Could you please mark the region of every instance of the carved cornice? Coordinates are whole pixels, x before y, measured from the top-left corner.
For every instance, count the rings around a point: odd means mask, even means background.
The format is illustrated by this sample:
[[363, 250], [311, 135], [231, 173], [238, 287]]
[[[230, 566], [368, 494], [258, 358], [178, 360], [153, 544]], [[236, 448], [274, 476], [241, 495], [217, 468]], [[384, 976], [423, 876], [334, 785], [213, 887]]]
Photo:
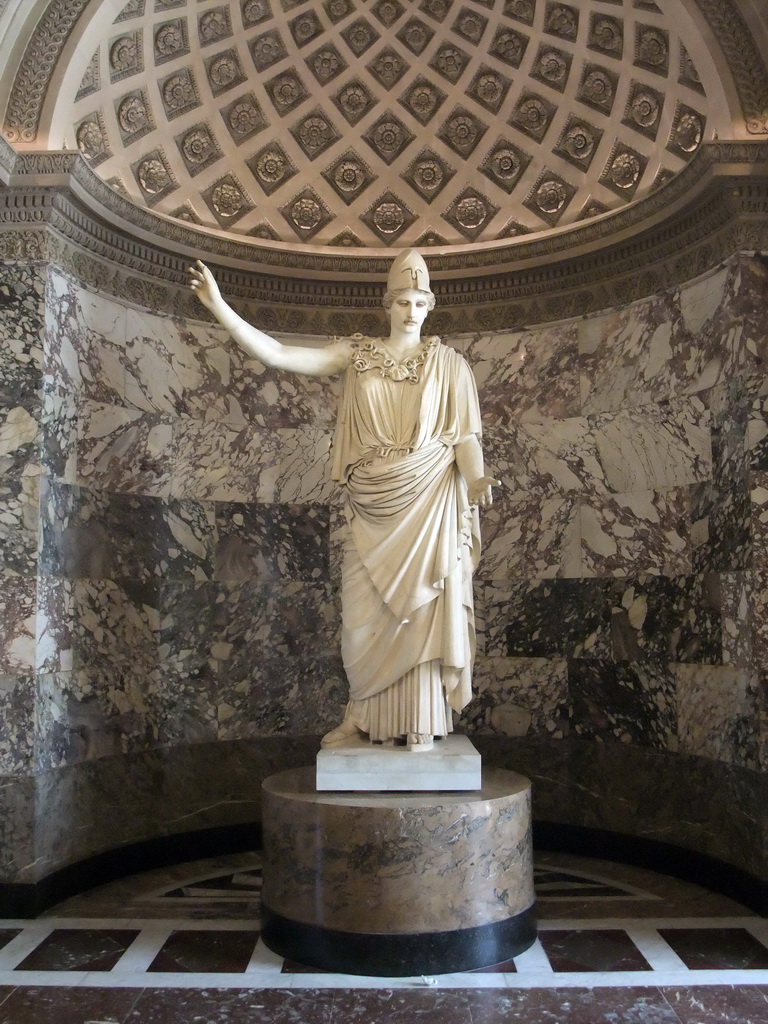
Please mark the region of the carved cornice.
[[727, 0], [695, 0], [718, 41], [734, 80], [748, 133], [763, 134], [768, 133], [768, 66], [756, 47], [748, 26], [735, 6]]
[[36, 140], [41, 118], [43, 105], [50, 81], [67, 40], [89, 0], [52, 0], [36, 28], [23, 56], [12, 90], [6, 114], [4, 132], [11, 141], [27, 143]]
[[[78, 156], [57, 153], [16, 155], [4, 189], [0, 189], [0, 255], [7, 259], [48, 259], [90, 286], [144, 307], [197, 319], [206, 314], [184, 286], [188, 253], [201, 254], [213, 264], [224, 291], [248, 319], [269, 330], [316, 334], [378, 333], [385, 322], [379, 304], [390, 259], [371, 259], [364, 265], [370, 276], [361, 279], [361, 261], [342, 257], [316, 257], [312, 275], [253, 269], [265, 256], [258, 243], [235, 241], [159, 217], [130, 203], [101, 182]], [[506, 246], [504, 266], [496, 253], [493, 273], [486, 273], [479, 260], [458, 275], [440, 277], [439, 271], [453, 270], [453, 257], [429, 257], [439, 306], [430, 317], [430, 330], [445, 334], [518, 327], [583, 315], [631, 301], [687, 281], [741, 250], [768, 250], [768, 141], [708, 144], [685, 173], [650, 198], [598, 221], [557, 236]], [[7, 150], [0, 148], [0, 166], [7, 165]]]

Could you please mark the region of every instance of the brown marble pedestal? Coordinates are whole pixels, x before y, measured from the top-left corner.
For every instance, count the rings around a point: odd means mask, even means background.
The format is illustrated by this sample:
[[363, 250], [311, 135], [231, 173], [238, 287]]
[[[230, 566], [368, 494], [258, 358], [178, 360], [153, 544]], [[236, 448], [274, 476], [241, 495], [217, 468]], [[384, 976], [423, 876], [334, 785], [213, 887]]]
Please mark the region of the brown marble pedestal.
[[529, 780], [510, 771], [484, 770], [482, 789], [473, 792], [367, 793], [316, 792], [313, 768], [300, 768], [274, 775], [263, 783], [264, 859], [262, 901], [262, 935], [268, 947], [287, 958], [324, 970], [373, 976], [406, 976], [464, 971], [506, 961], [529, 947], [536, 937], [532, 860]]

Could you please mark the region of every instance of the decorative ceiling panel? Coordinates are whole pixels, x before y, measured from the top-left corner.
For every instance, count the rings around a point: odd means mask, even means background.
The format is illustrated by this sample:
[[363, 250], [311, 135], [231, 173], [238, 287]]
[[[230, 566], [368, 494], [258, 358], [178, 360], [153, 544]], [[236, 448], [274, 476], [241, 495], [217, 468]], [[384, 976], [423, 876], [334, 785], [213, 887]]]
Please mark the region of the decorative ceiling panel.
[[613, 210], [644, 195], [680, 172], [717, 125], [713, 112], [722, 85], [704, 81], [691, 54], [702, 52], [699, 39], [683, 37], [673, 2], [526, 0], [421, 0], [416, 4], [391, 0], [162, 0], [152, 3], [130, 0], [104, 33], [98, 50], [79, 53], [80, 67], [69, 69], [80, 84], [69, 108], [67, 145], [77, 145], [96, 173], [141, 204], [182, 220], [291, 245], [370, 247], [397, 245], [477, 245], [522, 234], [541, 233]]

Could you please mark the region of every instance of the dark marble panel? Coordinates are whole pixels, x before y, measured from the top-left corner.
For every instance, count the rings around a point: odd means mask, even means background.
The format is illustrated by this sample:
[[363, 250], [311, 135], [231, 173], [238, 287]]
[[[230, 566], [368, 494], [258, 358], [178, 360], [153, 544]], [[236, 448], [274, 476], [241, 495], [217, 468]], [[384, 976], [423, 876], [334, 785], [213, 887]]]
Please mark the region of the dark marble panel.
[[759, 769], [759, 675], [754, 671], [730, 666], [688, 665], [673, 665], [677, 686], [678, 728], [679, 749], [684, 752], [738, 765], [755, 770]]
[[754, 470], [751, 474], [751, 527], [754, 546], [753, 565], [756, 569], [768, 569], [768, 470]]
[[744, 928], [716, 928], [704, 929], [671, 927], [658, 929], [660, 935], [683, 961], [690, 970], [725, 969], [751, 970], [768, 968], [768, 949]]
[[504, 658], [481, 656], [476, 660], [473, 672], [473, 699], [461, 714], [461, 729], [471, 733], [492, 733], [520, 736], [532, 733], [559, 738], [567, 734], [569, 702], [567, 661], [563, 658]]
[[44, 481], [41, 497], [45, 510], [42, 520], [42, 545], [41, 568], [46, 575], [73, 578], [123, 578], [145, 581], [154, 579], [161, 574], [158, 540], [163, 528], [163, 504], [159, 498], [135, 494], [113, 493], [51, 481]]
[[506, 580], [518, 577], [530, 578], [577, 577], [582, 576], [582, 566], [579, 509], [575, 496], [542, 498], [533, 496], [526, 500], [519, 500], [502, 491], [496, 498], [492, 507], [484, 511], [482, 518], [482, 556], [476, 574], [476, 579], [493, 579]]
[[575, 660], [569, 663], [569, 682], [571, 702], [571, 731], [576, 736], [607, 742], [613, 741], [663, 748], [675, 748], [677, 733], [677, 713], [675, 679], [670, 667], [663, 663], [618, 663]]
[[239, 666], [222, 665], [219, 693], [218, 733], [219, 739], [234, 739], [278, 735], [304, 735], [316, 732], [324, 733], [341, 723], [349, 696], [349, 688], [339, 653], [329, 655], [307, 653], [288, 657], [264, 656], [254, 658], [250, 668], [240, 660]]
[[218, 538], [215, 556], [215, 578], [219, 580], [260, 582], [280, 579], [318, 581], [328, 581], [329, 510], [321, 505], [297, 505], [222, 503], [216, 509]]
[[604, 658], [610, 655], [611, 629], [611, 607], [620, 592], [617, 582], [609, 579], [557, 579], [544, 581], [524, 580], [486, 584], [483, 590], [485, 605], [486, 654], [495, 656], [532, 657], [560, 656], [594, 658]]
[[36, 583], [35, 578], [9, 577], [3, 577], [0, 589], [0, 675], [28, 674], [35, 669], [36, 593]]
[[31, 675], [0, 675], [0, 776], [9, 775], [23, 775], [32, 771], [33, 736], [35, 712], [35, 678]]
[[251, 989], [159, 989], [145, 988], [126, 1019], [125, 1024], [194, 1024], [203, 1021], [207, 1024], [312, 1024], [332, 1024], [334, 1017], [332, 1010], [337, 993], [333, 990]]
[[607, 928], [582, 930], [546, 929], [539, 932], [539, 939], [555, 973], [594, 971], [601, 972], [651, 970], [650, 966], [624, 930]]
[[716, 573], [709, 572], [672, 578], [646, 575], [623, 581], [614, 597], [611, 626], [613, 643], [612, 654], [616, 661], [640, 661], [646, 658], [716, 664], [722, 662], [722, 637], [720, 576]]
[[721, 611], [723, 654], [723, 663], [742, 668], [756, 668], [755, 640], [752, 592], [752, 574], [748, 572], [721, 573]]
[[25, 772], [24, 776], [14, 777], [4, 776], [0, 777], [0, 882], [13, 882], [19, 880], [19, 876], [27, 869], [34, 876], [35, 794], [35, 779]]
[[756, 470], [768, 470], [768, 397], [762, 395], [752, 399], [750, 406], [747, 440], [750, 466]]
[[738, 986], [712, 985], [714, 986], [662, 987], [661, 992], [674, 1010], [682, 1024], [768, 1024], [768, 991], [762, 986]]
[[694, 571], [742, 571], [750, 567], [755, 549], [750, 522], [751, 511], [748, 479], [745, 473], [740, 479], [708, 481], [694, 486], [691, 493], [691, 517], [693, 534], [692, 565]]
[[520, 990], [477, 989], [465, 993], [472, 1016], [472, 1024], [495, 1024], [511, 1022], [546, 1024], [619, 1024], [679, 1024], [678, 1018], [657, 988], [643, 987], [574, 989], [570, 988]]
[[147, 970], [153, 972], [220, 973], [241, 973], [245, 971], [252, 956], [259, 937], [259, 931], [233, 930], [188, 930], [173, 930]]
[[108, 579], [79, 579], [74, 584], [73, 659], [72, 668], [101, 671], [107, 666], [114, 671], [127, 671], [140, 677], [147, 677], [158, 664], [159, 606], [159, 585], [153, 582], [116, 581]]
[[161, 643], [168, 646], [164, 653], [166, 666], [181, 671], [194, 671], [211, 657], [223, 663], [221, 667], [231, 678], [253, 669], [253, 659], [269, 654], [281, 656], [303, 654], [310, 644], [313, 655], [338, 653], [340, 641], [340, 609], [336, 592], [330, 584], [277, 581], [273, 583], [205, 583], [193, 585], [170, 583], [162, 585], [162, 614]]
[[768, 665], [768, 570], [753, 570], [750, 576], [750, 588], [754, 650], [756, 662], [761, 668]]
[[17, 987], [0, 1006], [0, 1024], [50, 1024], [54, 1021], [58, 1024], [87, 1024], [96, 1020], [108, 1024], [121, 1024], [139, 997], [140, 990], [126, 988], [66, 987]]
[[466, 346], [464, 354], [472, 369], [477, 383], [484, 425], [489, 426], [505, 426], [514, 421], [538, 421], [578, 416], [581, 410], [581, 400], [578, 369], [577, 332], [575, 324], [562, 324], [533, 331], [475, 336]]
[[38, 548], [39, 480], [35, 472], [18, 476], [0, 477], [0, 572], [0, 576], [30, 576], [35, 574], [37, 568]]
[[63, 971], [108, 971], [115, 967], [124, 953], [139, 934], [139, 930], [106, 928], [72, 929], [60, 928], [52, 931], [17, 967], [17, 971], [38, 970]]
[[152, 680], [124, 669], [63, 672], [39, 675], [37, 683], [35, 760], [39, 770], [57, 768], [80, 761], [127, 753], [151, 746], [157, 738], [150, 716], [153, 695], [149, 691]]

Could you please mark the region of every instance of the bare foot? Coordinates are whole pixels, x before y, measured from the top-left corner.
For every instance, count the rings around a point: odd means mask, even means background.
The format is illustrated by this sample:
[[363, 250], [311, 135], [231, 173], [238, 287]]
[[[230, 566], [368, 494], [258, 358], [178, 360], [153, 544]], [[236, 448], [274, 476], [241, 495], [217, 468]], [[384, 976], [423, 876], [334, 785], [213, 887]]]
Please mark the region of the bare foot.
[[428, 734], [408, 733], [407, 738], [407, 749], [411, 751], [427, 751], [433, 749], [433, 736]]
[[345, 719], [339, 726], [332, 730], [322, 738], [321, 743], [322, 748], [338, 745], [361, 733], [350, 719]]

